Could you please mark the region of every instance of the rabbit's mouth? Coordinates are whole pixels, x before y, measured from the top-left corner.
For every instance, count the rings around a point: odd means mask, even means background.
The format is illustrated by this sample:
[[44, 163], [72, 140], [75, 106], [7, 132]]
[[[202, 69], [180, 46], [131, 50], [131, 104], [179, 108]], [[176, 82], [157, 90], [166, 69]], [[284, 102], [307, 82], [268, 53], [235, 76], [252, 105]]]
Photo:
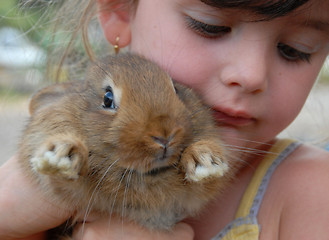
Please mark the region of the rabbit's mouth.
[[154, 176], [167, 172], [171, 170], [178, 170], [176, 169], [178, 168], [173, 165], [169, 165], [171, 166], [166, 166], [158, 168], [153, 169], [143, 174], [143, 175], [150, 176]]

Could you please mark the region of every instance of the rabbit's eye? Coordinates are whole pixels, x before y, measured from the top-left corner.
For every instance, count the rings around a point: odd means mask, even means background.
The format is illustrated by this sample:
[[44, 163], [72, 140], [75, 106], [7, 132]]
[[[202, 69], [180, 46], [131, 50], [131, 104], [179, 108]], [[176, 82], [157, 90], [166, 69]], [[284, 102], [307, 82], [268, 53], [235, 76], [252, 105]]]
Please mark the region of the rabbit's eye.
[[113, 91], [111, 87], [107, 87], [106, 89], [106, 93], [104, 95], [103, 104], [103, 108], [117, 109], [116, 108], [114, 101], [114, 98]]
[[175, 93], [178, 94], [178, 90], [177, 87], [174, 87]]

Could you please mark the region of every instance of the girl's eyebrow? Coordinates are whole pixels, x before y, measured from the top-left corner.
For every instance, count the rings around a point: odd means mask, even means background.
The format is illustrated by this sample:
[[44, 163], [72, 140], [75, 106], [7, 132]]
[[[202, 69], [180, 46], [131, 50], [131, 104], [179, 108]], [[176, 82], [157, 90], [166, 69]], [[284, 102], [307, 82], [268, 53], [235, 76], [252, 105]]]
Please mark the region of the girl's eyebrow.
[[307, 27], [309, 27], [320, 31], [324, 31], [328, 33], [329, 33], [329, 21], [315, 20], [309, 19], [305, 21], [301, 24]]
[[[329, 20], [328, 20], [309, 19], [308, 19], [304, 21], [301, 21], [298, 25], [315, 29], [316, 30], [325, 32], [329, 34]], [[214, 8], [222, 7], [222, 4], [217, 0], [198, 0], [201, 2], [211, 7], [216, 7]]]

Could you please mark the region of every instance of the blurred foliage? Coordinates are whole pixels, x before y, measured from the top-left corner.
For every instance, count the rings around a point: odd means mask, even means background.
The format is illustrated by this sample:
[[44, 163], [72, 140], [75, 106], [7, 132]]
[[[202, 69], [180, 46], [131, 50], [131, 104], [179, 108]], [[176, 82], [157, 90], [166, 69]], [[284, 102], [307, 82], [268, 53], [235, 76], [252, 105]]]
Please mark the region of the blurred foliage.
[[12, 27], [18, 29], [24, 33], [32, 42], [36, 42], [40, 47], [47, 48], [48, 43], [50, 36], [48, 31], [49, 25], [49, 20], [51, 16], [50, 12], [52, 11], [53, 7], [59, 5], [63, 0], [2, 0], [0, 6], [0, 27]]
[[329, 57], [328, 55], [327, 59], [324, 64], [321, 71], [319, 76], [320, 80], [320, 82], [324, 83], [329, 84]]
[[[62, 53], [62, 49], [65, 49], [71, 39], [71, 34], [70, 30], [66, 31], [59, 26], [60, 29], [55, 29], [55, 19], [59, 8], [65, 0], [1, 0], [0, 9], [0, 27], [11, 27], [19, 30], [32, 42], [45, 50], [49, 53], [53, 59], [61, 59], [55, 57], [57, 52]], [[67, 58], [68, 65], [74, 67], [77, 73], [77, 69], [86, 69], [86, 64], [77, 68], [76, 65], [80, 63], [80, 58], [85, 55], [84, 48], [81, 39], [79, 38], [72, 47], [73, 49], [71, 53]], [[53, 62], [49, 69], [44, 68], [42, 71], [47, 71], [47, 78], [54, 79], [56, 75], [56, 70], [58, 66], [58, 62]], [[60, 72], [59, 81], [66, 81], [68, 78], [68, 74], [74, 75], [64, 67]]]

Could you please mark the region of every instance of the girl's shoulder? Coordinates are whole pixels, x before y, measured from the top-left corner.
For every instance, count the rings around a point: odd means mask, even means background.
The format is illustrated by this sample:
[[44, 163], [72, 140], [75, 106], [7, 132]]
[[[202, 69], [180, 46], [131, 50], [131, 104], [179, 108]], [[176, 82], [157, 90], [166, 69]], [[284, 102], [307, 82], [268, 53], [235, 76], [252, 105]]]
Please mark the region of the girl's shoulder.
[[323, 149], [310, 145], [306, 144], [302, 144], [283, 162], [281, 168], [280, 166], [280, 171], [285, 180], [286, 180], [293, 185], [290, 185], [298, 190], [298, 186], [303, 185], [315, 188], [319, 185], [322, 186], [326, 183], [329, 190], [329, 152]]
[[[287, 158], [287, 161], [284, 161], [280, 169], [281, 180], [280, 181], [283, 187], [289, 189], [288, 199], [291, 204], [295, 201], [304, 202], [307, 200], [308, 204], [319, 201], [323, 198], [327, 198], [329, 200], [329, 152], [314, 146], [303, 144]], [[329, 207], [329, 201], [325, 204]]]
[[307, 144], [302, 144], [281, 164], [275, 177], [275, 191], [282, 192], [282, 201], [280, 217], [280, 239], [323, 239], [328, 236], [329, 222], [329, 152]]

